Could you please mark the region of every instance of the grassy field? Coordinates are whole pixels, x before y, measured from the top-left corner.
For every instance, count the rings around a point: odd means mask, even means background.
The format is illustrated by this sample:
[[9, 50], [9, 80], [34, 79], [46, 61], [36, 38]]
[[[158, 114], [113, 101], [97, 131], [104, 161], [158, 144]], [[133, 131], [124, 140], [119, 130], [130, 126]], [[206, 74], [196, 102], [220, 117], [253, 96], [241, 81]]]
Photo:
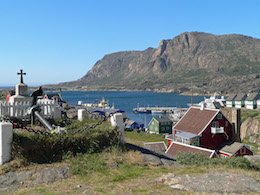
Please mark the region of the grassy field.
[[[141, 153], [134, 151], [129, 151], [116, 146], [105, 150], [99, 153], [92, 153], [80, 154], [74, 157], [65, 159], [62, 163], [69, 164], [72, 174], [72, 176], [67, 179], [48, 184], [43, 184], [35, 186], [23, 188], [11, 192], [8, 194], [18, 194], [22, 195], [33, 194], [45, 194], [49, 195], [56, 194], [196, 194], [211, 194], [191, 191], [183, 191], [175, 190], [164, 184], [159, 181], [158, 178], [163, 175], [171, 172], [177, 176], [182, 175], [195, 175], [210, 172], [208, 171], [227, 172], [231, 172], [252, 177], [260, 181], [259, 171], [251, 169], [228, 168], [219, 164], [209, 164], [205, 163], [201, 166], [199, 162], [197, 165], [176, 165], [171, 167], [163, 166], [151, 166], [145, 162]], [[130, 132], [126, 132], [126, 141], [140, 145], [144, 142], [155, 141], [164, 141], [164, 137], [160, 135], [151, 135], [144, 133]], [[45, 165], [37, 165], [38, 169], [40, 167]], [[28, 169], [32, 168], [36, 165], [32, 166], [29, 166]]]
[[[194, 191], [188, 191], [182, 192], [178, 190], [173, 190], [168, 186], [158, 181], [158, 178], [163, 175], [168, 173], [172, 173], [176, 175], [191, 175], [205, 173], [209, 171], [229, 172], [247, 175], [259, 179], [259, 173], [253, 170], [231, 169], [227, 169], [220, 166], [177, 166], [173, 167], [153, 166], [146, 165], [140, 153], [131, 151], [123, 151], [117, 148], [114, 148], [100, 153], [80, 155], [72, 159], [65, 160], [71, 167], [73, 175], [68, 179], [67, 179], [49, 184], [44, 184], [34, 187], [20, 189], [9, 194], [18, 194], [22, 195], [33, 194], [93, 194], [202, 194]], [[210, 193], [202, 193], [206, 195]]]
[[260, 119], [260, 110], [256, 109], [257, 110], [242, 109], [241, 114], [241, 118], [242, 122], [249, 118], [251, 118]]
[[134, 144], [141, 146], [143, 146], [143, 143], [146, 142], [153, 142], [164, 141], [167, 145], [167, 142], [164, 135], [156, 134], [151, 134], [143, 132], [138, 132], [140, 133], [133, 131], [127, 131], [125, 132], [126, 142]]

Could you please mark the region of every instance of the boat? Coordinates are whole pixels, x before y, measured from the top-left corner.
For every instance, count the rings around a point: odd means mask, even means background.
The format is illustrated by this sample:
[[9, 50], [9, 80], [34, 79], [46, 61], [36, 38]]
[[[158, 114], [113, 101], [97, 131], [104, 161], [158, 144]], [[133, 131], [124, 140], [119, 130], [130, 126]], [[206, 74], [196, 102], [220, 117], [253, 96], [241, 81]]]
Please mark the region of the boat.
[[107, 100], [104, 98], [101, 99], [101, 100], [96, 103], [84, 103], [81, 101], [78, 102], [78, 105], [83, 106], [89, 108], [98, 108], [109, 109], [113, 109], [114, 107], [115, 106], [110, 106], [108, 100]]
[[222, 107], [225, 107], [226, 101], [226, 100], [225, 96], [221, 96], [216, 94], [218, 93], [214, 93], [214, 95], [213, 95], [208, 98], [204, 97], [204, 100], [199, 103], [195, 104], [187, 104], [190, 106], [194, 106], [201, 107], [202, 105], [206, 108], [209, 108], [218, 109]]

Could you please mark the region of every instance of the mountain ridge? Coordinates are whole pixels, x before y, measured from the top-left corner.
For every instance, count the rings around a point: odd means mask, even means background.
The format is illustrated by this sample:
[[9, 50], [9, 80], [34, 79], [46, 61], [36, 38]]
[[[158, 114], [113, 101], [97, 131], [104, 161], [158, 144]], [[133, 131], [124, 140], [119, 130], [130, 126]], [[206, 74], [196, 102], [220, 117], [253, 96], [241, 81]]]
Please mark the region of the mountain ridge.
[[102, 59], [98, 60], [92, 68], [83, 77], [78, 80], [59, 84], [59, 86], [86, 89], [102, 89], [157, 90], [166, 90], [181, 92], [188, 92], [192, 90], [198, 93], [211, 93], [215, 91], [223, 93], [258, 91], [260, 84], [260, 39], [255, 38], [248, 36], [236, 34], [216, 35], [208, 33], [198, 32], [185, 32], [171, 39], [161, 40], [157, 48], [148, 48], [142, 51], [121, 51], [105, 55]]

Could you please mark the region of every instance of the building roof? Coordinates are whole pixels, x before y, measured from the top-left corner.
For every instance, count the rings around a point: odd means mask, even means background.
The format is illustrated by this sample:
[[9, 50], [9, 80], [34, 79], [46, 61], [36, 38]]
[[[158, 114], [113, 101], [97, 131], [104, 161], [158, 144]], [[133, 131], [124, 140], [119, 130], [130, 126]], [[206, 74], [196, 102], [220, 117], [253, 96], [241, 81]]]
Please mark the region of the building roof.
[[251, 101], [259, 99], [259, 93], [251, 93], [247, 96], [246, 100], [248, 101]]
[[127, 120], [126, 120], [125, 124], [130, 126], [135, 123], [137, 122], [134, 121], [129, 119]]
[[197, 135], [201, 133], [208, 125], [220, 111], [216, 109], [208, 109], [204, 108], [202, 111], [199, 107], [190, 107], [190, 108], [175, 126], [174, 125], [174, 130], [178, 130], [192, 133]]
[[247, 95], [245, 94], [237, 94], [236, 98], [235, 96], [235, 101], [241, 101], [246, 99], [247, 97]]
[[146, 142], [144, 143], [144, 147], [147, 148], [147, 149], [157, 153], [162, 153], [164, 154], [167, 148], [164, 142], [162, 141], [160, 142]]
[[164, 116], [155, 116], [152, 118], [154, 118], [159, 122], [173, 122], [168, 118], [170, 117]]
[[165, 153], [174, 158], [175, 158], [181, 153], [198, 153], [207, 156], [211, 158], [212, 157], [217, 154], [216, 153], [215, 150], [212, 150], [196, 146], [186, 144], [174, 141], [173, 140], [171, 144]]
[[176, 131], [176, 134], [174, 134], [178, 137], [180, 137], [186, 139], [191, 139], [195, 137], [199, 137], [198, 136], [197, 134], [190, 133], [190, 132]]
[[220, 151], [234, 155], [232, 154], [234, 154], [243, 147], [245, 146], [244, 144], [237, 142], [232, 143], [231, 145], [227, 145], [222, 148], [221, 149]]
[[226, 100], [229, 101], [234, 101], [237, 95], [238, 94], [232, 94], [228, 95], [228, 96]]

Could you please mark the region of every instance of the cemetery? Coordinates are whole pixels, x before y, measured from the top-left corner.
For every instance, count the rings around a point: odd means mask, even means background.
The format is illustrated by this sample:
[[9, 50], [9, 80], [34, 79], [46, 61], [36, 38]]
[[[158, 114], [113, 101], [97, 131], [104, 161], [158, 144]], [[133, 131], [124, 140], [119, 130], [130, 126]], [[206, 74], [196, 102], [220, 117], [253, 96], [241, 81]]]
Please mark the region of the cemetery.
[[18, 74], [20, 77], [20, 82], [16, 85], [14, 94], [9, 93], [4, 100], [0, 101], [0, 165], [16, 158], [22, 158], [29, 162], [46, 163], [61, 161], [64, 155], [70, 154], [74, 156], [79, 153], [102, 151], [103, 148], [118, 144], [119, 140], [119, 135], [121, 135], [121, 140], [123, 143], [123, 134], [117, 131], [119, 125], [123, 127], [123, 122], [122, 115], [118, 113], [109, 120], [105, 117], [101, 117], [94, 119], [82, 109], [77, 109], [78, 120], [67, 117], [65, 108], [56, 101], [51, 99], [43, 98], [43, 90], [41, 87], [30, 95], [28, 87], [24, 82], [24, 73], [22, 69]]

